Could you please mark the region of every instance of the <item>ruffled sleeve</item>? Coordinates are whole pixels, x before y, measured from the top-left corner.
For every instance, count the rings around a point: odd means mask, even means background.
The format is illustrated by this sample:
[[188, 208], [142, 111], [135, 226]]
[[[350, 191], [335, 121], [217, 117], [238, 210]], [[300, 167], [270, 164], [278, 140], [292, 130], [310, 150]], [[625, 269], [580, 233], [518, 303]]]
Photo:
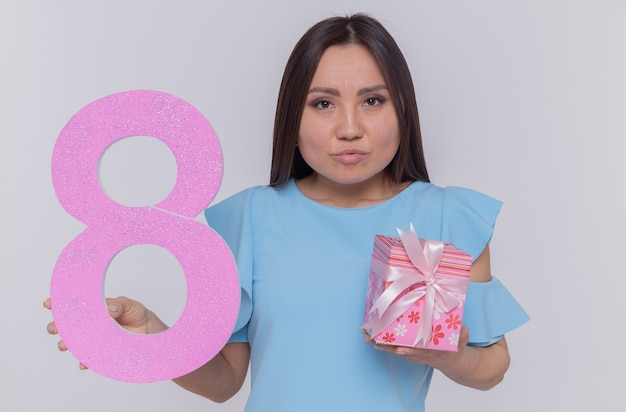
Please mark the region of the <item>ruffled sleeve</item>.
[[[474, 260], [479, 256], [491, 239], [496, 219], [502, 206], [501, 202], [488, 196], [470, 189], [455, 187], [449, 187], [445, 189], [442, 217], [442, 240], [452, 244], [472, 256]], [[470, 336], [470, 345], [479, 346], [487, 346], [499, 340], [508, 332], [520, 326], [529, 320], [528, 315], [501, 282], [496, 277], [487, 282], [469, 282], [463, 320], [469, 330]]]
[[484, 194], [469, 189], [456, 187], [445, 188], [442, 216], [441, 240], [452, 244], [459, 249], [472, 256], [473, 260], [477, 258], [491, 239], [495, 222], [503, 203]]
[[221, 237], [225, 240], [232, 252], [237, 264], [241, 293], [241, 300], [238, 318], [232, 335], [229, 342], [248, 342], [247, 326], [252, 312], [252, 281], [253, 259], [253, 245], [251, 215], [251, 205], [254, 189], [248, 189], [233, 196], [205, 210], [205, 217], [209, 226], [219, 233]]
[[468, 287], [463, 320], [469, 330], [470, 338], [469, 344], [476, 346], [487, 346], [499, 340], [508, 332], [522, 325], [528, 321], [529, 317], [512, 295], [496, 277], [487, 282], [470, 282]]

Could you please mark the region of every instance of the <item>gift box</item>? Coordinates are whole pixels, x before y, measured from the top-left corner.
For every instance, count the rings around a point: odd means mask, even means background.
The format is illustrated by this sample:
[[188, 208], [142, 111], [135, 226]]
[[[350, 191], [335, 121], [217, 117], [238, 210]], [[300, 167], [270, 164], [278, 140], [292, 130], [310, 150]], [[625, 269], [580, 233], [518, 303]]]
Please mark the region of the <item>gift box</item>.
[[427, 240], [418, 238], [412, 225], [409, 233], [398, 230], [400, 238], [376, 235], [372, 254], [370, 272], [363, 327], [377, 343], [401, 346], [407, 346], [449, 351], [457, 351], [466, 294], [472, 260], [471, 256], [448, 244], [435, 240]]

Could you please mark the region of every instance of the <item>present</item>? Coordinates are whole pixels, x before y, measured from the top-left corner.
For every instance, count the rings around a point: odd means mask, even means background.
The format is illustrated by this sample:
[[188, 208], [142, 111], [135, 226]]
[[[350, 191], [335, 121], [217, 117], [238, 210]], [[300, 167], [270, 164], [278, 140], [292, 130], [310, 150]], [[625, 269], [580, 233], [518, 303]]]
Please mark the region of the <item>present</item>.
[[401, 238], [376, 235], [372, 254], [369, 281], [363, 327], [377, 343], [401, 346], [407, 346], [450, 351], [457, 351], [472, 257], [449, 244], [434, 240], [426, 240], [418, 238], [411, 224], [409, 234], [398, 229]]

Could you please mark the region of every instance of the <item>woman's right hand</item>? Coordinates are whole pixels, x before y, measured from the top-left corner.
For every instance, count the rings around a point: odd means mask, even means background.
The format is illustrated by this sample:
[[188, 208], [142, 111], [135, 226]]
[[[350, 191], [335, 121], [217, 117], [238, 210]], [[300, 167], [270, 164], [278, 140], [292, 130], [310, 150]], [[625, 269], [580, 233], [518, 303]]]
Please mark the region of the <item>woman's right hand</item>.
[[[141, 303], [126, 297], [119, 297], [106, 299], [108, 314], [122, 327], [130, 332], [138, 334], [147, 334], [158, 333], [164, 331], [169, 328], [152, 312]], [[50, 322], [47, 326], [48, 333], [55, 335], [59, 333], [54, 322]], [[59, 350], [66, 352], [67, 348], [61, 339], [58, 343]], [[52, 304], [49, 297], [44, 303], [44, 307], [50, 310]], [[85, 370], [85, 366], [81, 364], [80, 367]]]

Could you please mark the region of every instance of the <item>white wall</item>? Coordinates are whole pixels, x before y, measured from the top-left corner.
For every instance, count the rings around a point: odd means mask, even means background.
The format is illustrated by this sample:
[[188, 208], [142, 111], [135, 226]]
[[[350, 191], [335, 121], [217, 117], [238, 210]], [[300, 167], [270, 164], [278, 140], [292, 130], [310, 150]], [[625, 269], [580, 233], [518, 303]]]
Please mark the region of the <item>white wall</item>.
[[[404, 51], [414, 75], [431, 178], [440, 185], [470, 186], [505, 201], [492, 245], [493, 272], [510, 288], [532, 317], [532, 322], [508, 336], [513, 362], [505, 381], [489, 393], [461, 388], [436, 374], [428, 403], [430, 410], [533, 411], [621, 410], [624, 355], [622, 234], [626, 230], [623, 157], [626, 147], [626, 3], [617, 0], [445, 1], [352, 1], [344, 0], [240, 2], [180, 1], [7, 1], [0, 3], [0, 179], [2, 191], [0, 274], [0, 407], [8, 411], [86, 411], [130, 410], [241, 411], [247, 390], [229, 403], [217, 405], [183, 391], [170, 382], [144, 385], [121, 383], [78, 368], [71, 355], [57, 352], [55, 339], [44, 332], [51, 315], [40, 305], [48, 294], [51, 271], [61, 250], [84, 227], [65, 212], [54, 195], [50, 174], [51, 151], [58, 133], [70, 117], [87, 103], [114, 92], [148, 88], [171, 93], [191, 102], [210, 120], [219, 135], [224, 151], [225, 173], [218, 200], [241, 189], [266, 182], [269, 168], [271, 127], [278, 86], [286, 59], [297, 38], [312, 24], [327, 15], [369, 11], [385, 23]], [[184, 303], [184, 282], [170, 255], [137, 249], [128, 262], [120, 258], [106, 282], [107, 289], [141, 297], [166, 316], [176, 317]], [[121, 193], [160, 197], [158, 186], [173, 172], [157, 166], [169, 157], [160, 147], [130, 142], [111, 159], [113, 165], [129, 153], [152, 170], [155, 176], [130, 184], [114, 166], [102, 168], [111, 186], [122, 185]], [[157, 288], [145, 291], [141, 285], [154, 277]], [[173, 302], [163, 290], [173, 291]]]

